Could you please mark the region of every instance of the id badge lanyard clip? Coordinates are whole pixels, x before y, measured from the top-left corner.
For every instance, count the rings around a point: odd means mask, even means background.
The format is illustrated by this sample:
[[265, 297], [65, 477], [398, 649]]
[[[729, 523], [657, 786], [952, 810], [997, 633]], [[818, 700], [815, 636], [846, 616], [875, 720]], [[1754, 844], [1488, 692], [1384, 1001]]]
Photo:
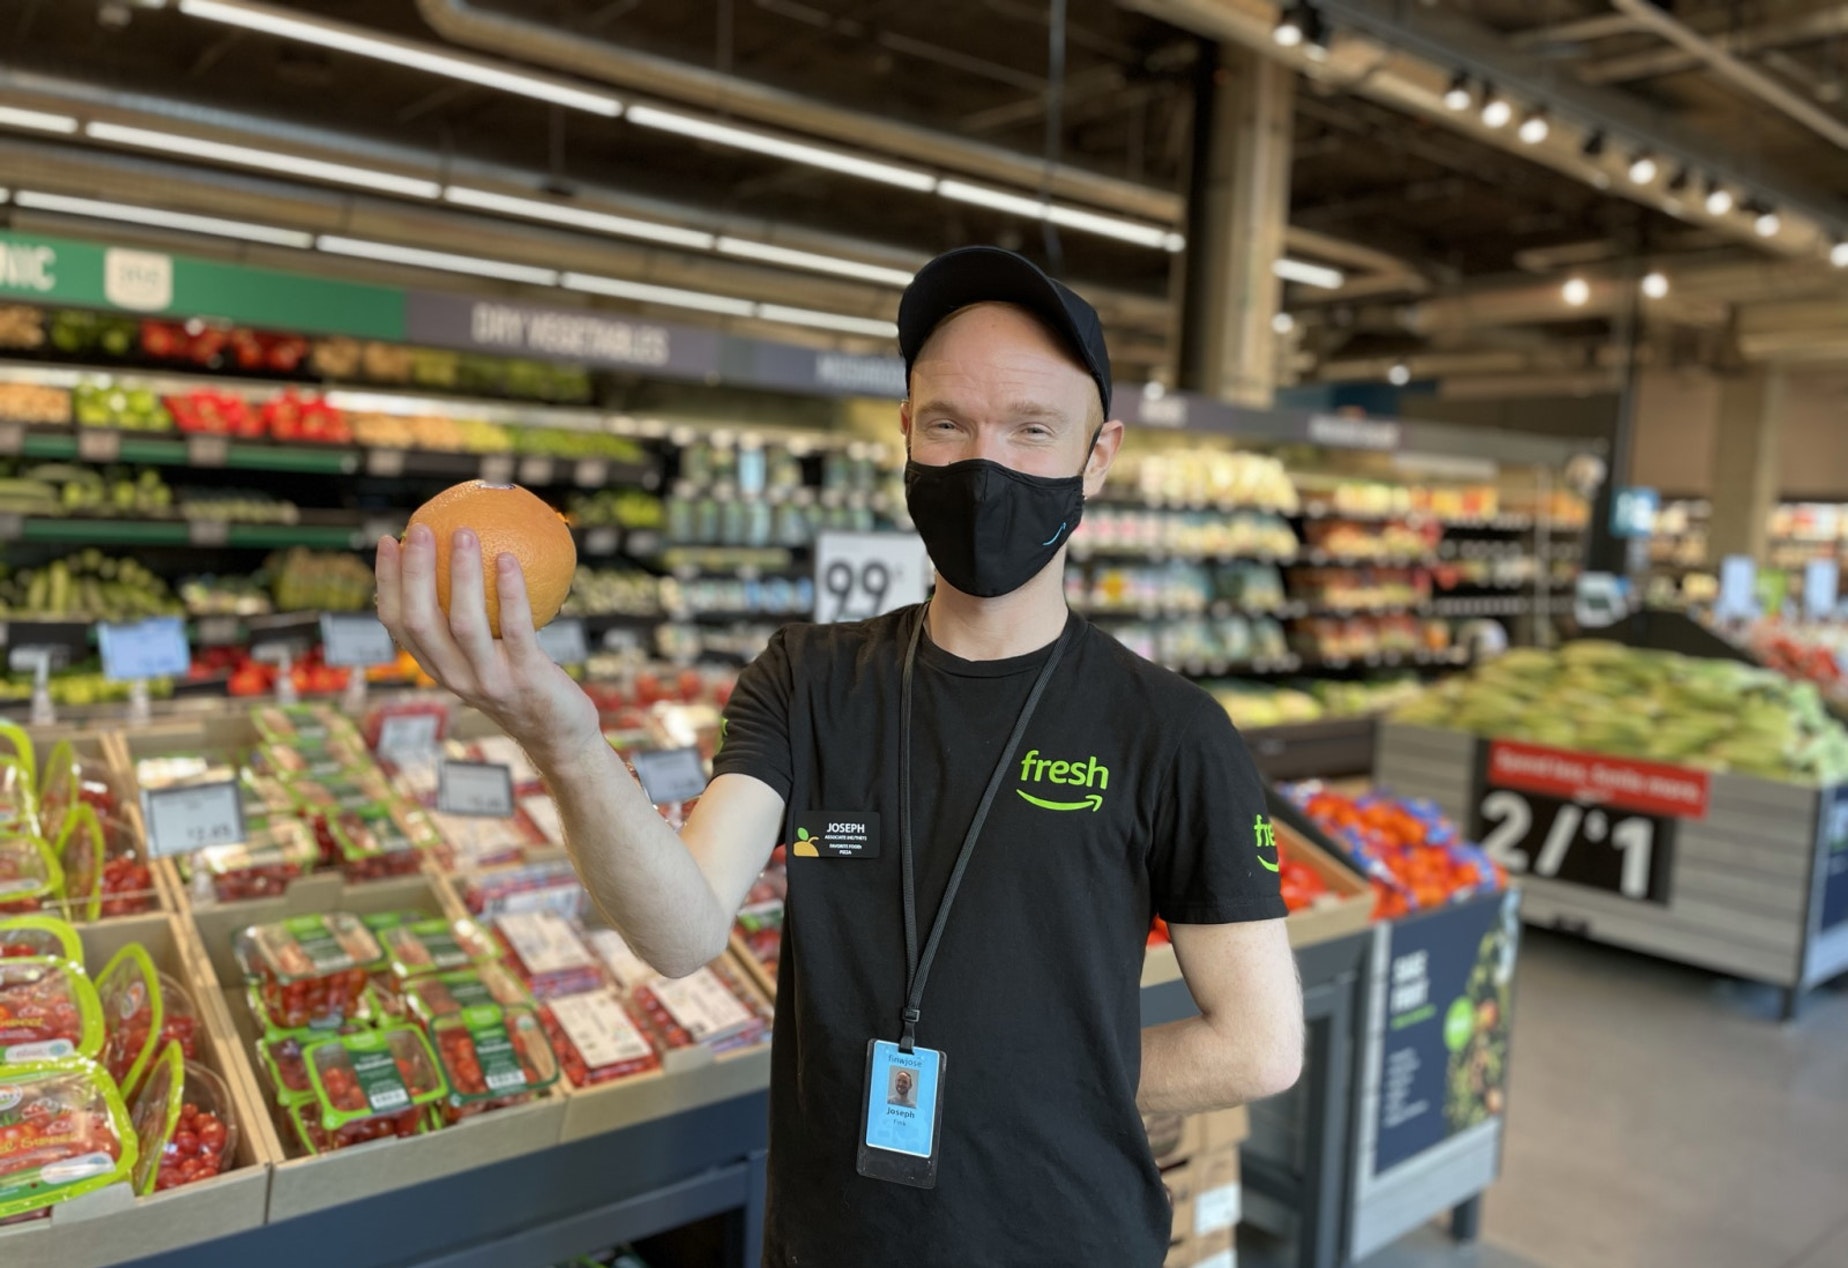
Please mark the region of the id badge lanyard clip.
[[1069, 639], [1069, 620], [1032, 686], [994, 768], [968, 828], [921, 954], [918, 943], [914, 851], [911, 804], [913, 679], [915, 662], [929, 605], [921, 608], [904, 657], [901, 679], [901, 726], [899, 746], [900, 779], [899, 804], [902, 897], [908, 972], [907, 996], [901, 1013], [900, 1052], [913, 1053], [924, 991], [954, 900], [992, 806], [1046, 686], [1058, 667]]

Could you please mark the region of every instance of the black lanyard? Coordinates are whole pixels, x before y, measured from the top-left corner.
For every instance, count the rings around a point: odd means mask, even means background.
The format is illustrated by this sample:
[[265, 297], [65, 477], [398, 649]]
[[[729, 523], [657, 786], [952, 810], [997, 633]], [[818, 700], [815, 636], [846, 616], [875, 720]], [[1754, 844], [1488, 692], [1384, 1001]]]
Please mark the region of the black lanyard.
[[900, 793], [899, 810], [903, 903], [908, 971], [907, 999], [902, 1014], [901, 1052], [913, 1052], [927, 977], [946, 926], [950, 909], [994, 800], [1044, 690], [1059, 663], [1068, 640], [1069, 620], [1032, 686], [971, 821], [921, 956], [918, 949], [911, 802], [911, 747], [913, 679], [915, 660], [928, 609], [921, 608], [904, 658], [901, 678]]

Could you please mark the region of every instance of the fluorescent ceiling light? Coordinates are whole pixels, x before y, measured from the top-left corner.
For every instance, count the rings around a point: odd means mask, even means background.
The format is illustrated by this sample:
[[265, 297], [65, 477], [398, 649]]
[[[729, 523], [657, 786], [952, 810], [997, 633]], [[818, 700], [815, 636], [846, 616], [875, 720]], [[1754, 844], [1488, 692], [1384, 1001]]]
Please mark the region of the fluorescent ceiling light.
[[1572, 307], [1581, 307], [1588, 303], [1590, 296], [1590, 285], [1585, 279], [1575, 277], [1565, 282], [1562, 293], [1565, 302]]
[[78, 129], [78, 122], [74, 117], [34, 110], [11, 107], [0, 107], [0, 125], [67, 134], [74, 134]]
[[1273, 274], [1282, 279], [1324, 289], [1339, 289], [1347, 281], [1345, 273], [1341, 270], [1284, 257], [1274, 261], [1272, 267]]
[[567, 271], [558, 283], [568, 289], [642, 302], [737, 316], [751, 316], [756, 306], [752, 301], [697, 291], [628, 281]]
[[894, 322], [848, 316], [771, 304], [758, 304], [756, 308], [756, 316], [763, 320], [886, 338], [897, 338], [897, 328]]
[[374, 34], [360, 28], [299, 16], [281, 9], [237, 0], [180, 0], [179, 11], [188, 15], [331, 48], [610, 117], [622, 113], [621, 101], [605, 93], [587, 90], [565, 82], [512, 69], [505, 64], [442, 52], [423, 44]]
[[787, 248], [741, 239], [721, 236], [716, 241], [716, 249], [723, 254], [791, 267], [839, 275], [901, 288], [908, 285], [914, 275], [910, 271], [873, 265], [832, 256]]
[[1043, 200], [946, 178], [937, 185], [937, 192], [947, 198], [1038, 219], [1044, 218], [1048, 205]]
[[443, 193], [444, 200], [457, 205], [552, 222], [609, 234], [701, 250], [710, 249], [714, 244], [714, 236], [709, 233], [551, 202], [503, 195], [464, 187], [449, 186]]
[[921, 170], [871, 160], [817, 146], [647, 106], [631, 106], [626, 117], [633, 123], [695, 138], [923, 192], [929, 192], [937, 185], [936, 176]]
[[376, 261], [546, 286], [557, 284], [559, 277], [557, 270], [332, 235], [321, 235], [315, 241], [315, 246], [325, 252]]
[[105, 122], [91, 122], [84, 131], [92, 139], [173, 154], [190, 159], [212, 161], [421, 198], [436, 198], [441, 188], [436, 182], [399, 176], [391, 173], [256, 148], [217, 142], [189, 136]]
[[1041, 199], [952, 179], [944, 179], [937, 185], [937, 192], [944, 197], [1030, 218], [1044, 220], [1059, 226], [1094, 233], [1143, 246], [1175, 252], [1185, 249], [1185, 236], [1162, 228], [1054, 204]]
[[14, 204], [24, 208], [205, 234], [267, 244], [307, 249], [313, 245], [313, 234], [216, 217], [168, 211], [133, 205], [22, 190], [14, 194]]

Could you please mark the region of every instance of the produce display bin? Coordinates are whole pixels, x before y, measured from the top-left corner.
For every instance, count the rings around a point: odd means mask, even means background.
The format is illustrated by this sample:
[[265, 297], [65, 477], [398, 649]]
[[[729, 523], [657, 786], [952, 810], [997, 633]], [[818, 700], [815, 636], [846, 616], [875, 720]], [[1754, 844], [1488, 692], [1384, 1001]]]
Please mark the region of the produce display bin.
[[1338, 777], [1366, 774], [1374, 765], [1378, 718], [1369, 715], [1335, 718], [1252, 729], [1242, 733], [1259, 771], [1270, 780]]
[[1376, 778], [1402, 795], [1431, 798], [1522, 881], [1526, 921], [1783, 988], [1785, 1017], [1794, 1017], [1803, 991], [1848, 970], [1848, 786], [1826, 788], [1478, 738], [1462, 732], [1393, 723], [1383, 729]]
[[0, 1262], [11, 1268], [98, 1268], [257, 1228], [268, 1218], [272, 1166], [282, 1158], [267, 1130], [267, 1111], [242, 1045], [220, 998], [197, 987], [207, 981], [202, 957], [184, 925], [168, 914], [147, 914], [94, 923], [81, 929], [86, 960], [98, 968], [123, 947], [137, 942], [146, 948], [157, 969], [192, 990], [201, 1025], [195, 1033], [198, 1060], [224, 1078], [240, 1130], [232, 1157], [236, 1165], [217, 1177], [138, 1198], [125, 1181], [51, 1208], [49, 1217], [0, 1229]]

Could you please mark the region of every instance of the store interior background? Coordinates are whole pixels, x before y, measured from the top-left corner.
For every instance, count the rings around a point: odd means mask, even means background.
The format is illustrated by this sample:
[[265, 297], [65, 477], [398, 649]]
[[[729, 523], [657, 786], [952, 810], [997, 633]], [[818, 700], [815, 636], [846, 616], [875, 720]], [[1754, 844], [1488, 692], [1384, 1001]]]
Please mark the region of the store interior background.
[[[1098, 547], [1071, 593], [1139, 649], [1248, 702], [1286, 684], [1413, 678], [1425, 689], [1506, 643], [1549, 648], [1578, 633], [1574, 587], [1585, 571], [1624, 578], [1633, 602], [1710, 623], [1723, 558], [1746, 557], [1800, 595], [1805, 563], [1848, 557], [1848, 11], [1834, 0], [1322, 0], [952, 0], [906, 7], [883, 0], [305, 0], [14, 0], [0, 7], [0, 233], [12, 245], [49, 239], [547, 309], [739, 339], [704, 375], [607, 358], [578, 364], [591, 412], [686, 482], [693, 448], [798, 444], [864, 467], [851, 492], [804, 490], [816, 527], [902, 529], [892, 316], [909, 274], [941, 249], [981, 241], [1021, 250], [1096, 302], [1108, 334], [1134, 459], [1240, 452], [1278, 459], [1310, 506], [1361, 483], [1495, 486], [1501, 511], [1453, 517], [1442, 565], [1491, 547], [1521, 569], [1358, 604], [1286, 562], [1276, 649], [1260, 650], [1165, 569], [1175, 551]], [[1487, 1151], [1487, 1195], [1444, 1230], [1447, 1199], [1358, 1260], [1368, 1268], [1848, 1268], [1848, 1002], [1838, 968], [1817, 983], [1733, 977], [1719, 951], [1646, 953], [1586, 937], [1576, 914], [1523, 930], [1505, 1131]], [[611, 613], [613, 678], [632, 682], [637, 646], [658, 662], [728, 674], [779, 622], [812, 614], [788, 597], [813, 568], [805, 538], [782, 562], [789, 593], [760, 603], [758, 562], [704, 537], [675, 542], [670, 517], [647, 552], [579, 545], [584, 564], [709, 596]], [[1360, 1128], [1327, 1159], [1307, 1145], [1320, 1084], [1287, 1102], [1286, 1167], [1261, 1156], [1283, 1111], [1253, 1113], [1236, 1256], [1250, 1265], [1345, 1263], [1353, 1230], [1390, 1225], [1346, 1184], [1364, 1163]], [[164, 476], [298, 500], [316, 532], [393, 530], [416, 501], [465, 472], [358, 440], [359, 478], [165, 470]], [[1324, 731], [1265, 730], [1296, 779], [1391, 770], [1381, 695]], [[124, 524], [90, 540], [167, 576], [251, 573], [268, 554], [245, 529], [139, 541]], [[696, 1123], [616, 1116], [661, 1202], [689, 1131], [733, 1130], [716, 1100]], [[718, 1262], [734, 1231], [700, 1213], [632, 1234], [652, 1265]], [[77, 548], [37, 510], [0, 508], [6, 564], [39, 569]], [[62, 721], [126, 764], [139, 722], [123, 699], [61, 706]], [[82, 357], [18, 346], [0, 355], [0, 383], [68, 385]], [[228, 988], [222, 911], [189, 907], [176, 871], [166, 902]], [[361, 1196], [325, 1179], [270, 1207], [267, 1218], [321, 1215]], [[1659, 494], [1656, 539], [1613, 531], [1615, 490]], [[0, 269], [0, 304], [96, 306]], [[58, 1219], [1, 1233], [30, 1262], [60, 1262]], [[747, 341], [801, 363], [796, 379], [738, 370]], [[127, 1261], [136, 1243], [132, 1211], [82, 1262]], [[1823, 935], [1807, 895], [1788, 938], [1800, 969]], [[15, 657], [3, 711], [27, 720], [35, 673]], [[544, 424], [554, 406], [498, 400], [477, 413]], [[1805, 630], [1848, 660], [1840, 609]], [[399, 1262], [472, 1262], [438, 1236]], [[190, 372], [142, 362], [114, 368], [169, 385]], [[29, 475], [31, 446], [20, 431], [0, 476]], [[1319, 1065], [1364, 1061], [1364, 1027]], [[16, 650], [41, 612], [3, 612]], [[1170, 1264], [1231, 1266], [1179, 1241]], [[1800, 534], [1778, 518], [1790, 503], [1819, 504]], [[1372, 621], [1422, 620], [1401, 646]], [[687, 493], [719, 512], [725, 483]], [[163, 1245], [159, 1264], [206, 1263]]]

